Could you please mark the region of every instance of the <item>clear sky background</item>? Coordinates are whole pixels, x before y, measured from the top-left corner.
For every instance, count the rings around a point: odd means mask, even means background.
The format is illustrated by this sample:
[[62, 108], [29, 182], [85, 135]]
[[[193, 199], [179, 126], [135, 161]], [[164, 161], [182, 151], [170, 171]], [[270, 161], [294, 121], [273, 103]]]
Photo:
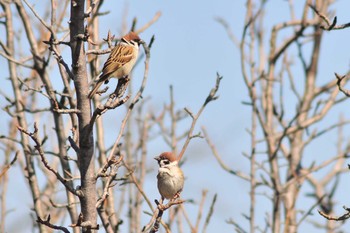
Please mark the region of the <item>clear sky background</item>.
[[[110, 14], [101, 18], [101, 37], [105, 38], [108, 30], [120, 37], [122, 19], [126, 9], [129, 26], [136, 15], [139, 27], [149, 21], [160, 10], [162, 14], [161, 18], [140, 36], [147, 42], [154, 33], [156, 39], [152, 49], [149, 80], [143, 95], [152, 97], [148, 108], [157, 113], [162, 109], [163, 104], [169, 102], [169, 86], [173, 85], [177, 109], [187, 107], [196, 113], [215, 83], [217, 71], [224, 77], [219, 90], [220, 99], [209, 104], [198, 122], [197, 133], [203, 124], [228, 167], [248, 172], [250, 166], [241, 153], [249, 150], [249, 136], [245, 129], [250, 125], [250, 109], [240, 103], [248, 99], [247, 92], [243, 82], [240, 67], [239, 51], [229, 39], [224, 29], [214, 18], [220, 17], [226, 20], [237, 38], [241, 38], [245, 15], [245, 0], [224, 0], [212, 1], [206, 0], [180, 1], [133, 1], [106, 1], [101, 11], [111, 10]], [[202, 189], [208, 189], [208, 197], [204, 210], [207, 214], [213, 194], [218, 193], [217, 204], [207, 232], [233, 232], [234, 227], [224, 222], [231, 218], [247, 227], [248, 223], [241, 214], [249, 212], [249, 183], [246, 182], [223, 171], [215, 160], [204, 140], [193, 139], [185, 155], [187, 160], [183, 167], [187, 179], [182, 196], [186, 199], [200, 196]], [[323, 82], [334, 78], [334, 71], [343, 74], [349, 70], [349, 42], [350, 28], [342, 31], [326, 32], [322, 44], [319, 78]], [[32, 204], [25, 180], [20, 174], [17, 168], [11, 169], [10, 178], [17, 181], [10, 183], [8, 198], [9, 203], [8, 208], [13, 210], [8, 216], [8, 233], [18, 228], [19, 215], [23, 226], [30, 224], [29, 209]], [[272, 0], [267, 2], [266, 21], [266, 28], [268, 31], [273, 23], [289, 20], [288, 1], [282, 0]], [[161, 145], [155, 144], [149, 151], [148, 167], [153, 170], [147, 175], [145, 190], [150, 197], [158, 197], [156, 186], [156, 173], [157, 165], [152, 158], [167, 148], [165, 144]], [[336, 141], [334, 136], [326, 135], [308, 150], [311, 160], [320, 159], [327, 153], [334, 153]], [[349, 0], [340, 0], [330, 8], [337, 13], [339, 23], [350, 22], [348, 11], [350, 4]], [[115, 111], [111, 111], [103, 116], [111, 124], [110, 131], [107, 131], [106, 144], [111, 144], [117, 135], [113, 127], [116, 117]], [[349, 185], [343, 185], [337, 197], [338, 211], [342, 213], [341, 206], [350, 203], [347, 194], [350, 190]], [[135, 70], [134, 90], [139, 87], [144, 66], [140, 64]], [[349, 117], [348, 111], [350, 100], [340, 106], [330, 120], [337, 119], [339, 111]], [[263, 226], [265, 215], [263, 211], [255, 218]], [[270, 203], [263, 198], [260, 204], [263, 209], [269, 208]], [[305, 223], [299, 231], [302, 232], [313, 229]], [[314, 202], [305, 200], [299, 206], [311, 206]], [[324, 221], [315, 210], [313, 220]], [[185, 130], [191, 125], [189, 121], [181, 125], [181, 130]], [[297, 4], [296, 14], [299, 18], [302, 4]], [[198, 206], [190, 207], [190, 213], [196, 213]], [[40, 9], [40, 1], [31, 1]], [[343, 177], [345, 183], [350, 179], [348, 175]], [[5, 66], [5, 61], [1, 57], [0, 64]], [[5, 134], [5, 130], [0, 129], [0, 134]], [[5, 100], [0, 99], [2, 107]], [[21, 232], [27, 232], [25, 226]], [[196, 216], [191, 216], [193, 222]], [[1, 115], [8, 116], [2, 111]], [[149, 218], [145, 217], [145, 224]], [[294, 0], [299, 3], [304, 1]], [[5, 85], [10, 85], [8, 80]]]

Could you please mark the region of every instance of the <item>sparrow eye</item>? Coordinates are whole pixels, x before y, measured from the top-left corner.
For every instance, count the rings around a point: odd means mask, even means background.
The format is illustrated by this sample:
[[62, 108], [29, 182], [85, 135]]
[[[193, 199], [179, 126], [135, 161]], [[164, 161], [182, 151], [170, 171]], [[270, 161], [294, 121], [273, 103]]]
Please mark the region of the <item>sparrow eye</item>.
[[165, 165], [167, 165], [171, 162], [169, 160], [165, 160], [163, 161]]

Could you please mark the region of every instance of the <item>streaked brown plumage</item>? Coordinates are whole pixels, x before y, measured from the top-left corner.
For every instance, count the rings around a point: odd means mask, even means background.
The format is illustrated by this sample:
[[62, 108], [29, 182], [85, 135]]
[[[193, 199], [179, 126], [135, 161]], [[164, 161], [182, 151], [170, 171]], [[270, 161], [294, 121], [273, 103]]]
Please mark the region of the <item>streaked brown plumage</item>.
[[124, 36], [121, 40], [112, 50], [108, 58], [103, 67], [102, 72], [96, 84], [87, 97], [91, 98], [95, 95], [102, 83], [108, 83], [109, 79], [113, 77], [118, 79], [126, 77], [130, 72], [135, 64], [136, 60], [138, 56], [139, 44], [143, 42], [136, 33], [132, 32]]

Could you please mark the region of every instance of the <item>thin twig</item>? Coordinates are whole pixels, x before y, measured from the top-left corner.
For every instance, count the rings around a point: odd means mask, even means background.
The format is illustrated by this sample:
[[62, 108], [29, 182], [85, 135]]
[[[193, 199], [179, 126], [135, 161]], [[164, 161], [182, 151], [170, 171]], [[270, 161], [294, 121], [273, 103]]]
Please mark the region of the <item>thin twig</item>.
[[209, 224], [209, 222], [213, 214], [214, 210], [214, 206], [216, 202], [217, 198], [217, 194], [215, 194], [213, 198], [212, 203], [211, 205], [207, 216], [205, 222], [203, 229], [203, 231], [201, 232], [205, 233], [206, 231], [206, 229]]
[[342, 221], [350, 218], [350, 208], [348, 208], [344, 206], [343, 207], [347, 212], [340, 216], [332, 216], [327, 214], [320, 210], [318, 210], [319, 214], [325, 218], [329, 220], [340, 221]]
[[218, 74], [220, 73], [217, 73], [216, 82], [215, 86], [212, 88], [209, 94], [203, 104], [195, 116], [189, 109], [185, 108], [185, 111], [190, 115], [192, 119], [192, 123], [188, 133], [187, 136], [187, 138], [185, 142], [179, 155], [178, 156], [177, 160], [180, 161], [184, 154], [188, 146], [190, 141], [193, 137], [193, 132], [198, 119], [208, 103], [217, 99], [218, 97], [216, 94], [219, 88], [220, 84], [220, 82], [223, 77]]
[[[163, 214], [165, 210], [169, 209], [171, 206], [175, 205], [179, 205], [185, 202], [185, 201], [180, 199], [176, 199], [174, 200], [170, 200], [166, 205], [162, 205], [162, 204], [157, 201], [159, 200], [155, 200], [156, 205], [157, 203], [157, 208], [158, 212], [156, 220], [153, 225], [153, 226], [149, 232], [150, 233], [154, 233], [158, 231], [159, 229], [160, 224], [162, 217]], [[157, 211], [154, 212], [157, 213]]]
[[345, 28], [350, 27], [350, 23], [343, 24], [341, 25], [337, 25], [337, 17], [335, 16], [332, 22], [332, 24], [328, 17], [323, 14], [322, 13], [318, 11], [316, 7], [310, 4], [308, 4], [311, 9], [325, 22], [326, 22], [327, 26], [328, 27], [322, 26], [324, 25], [320, 26], [321, 29], [329, 31], [334, 30], [340, 30]]
[[43, 150], [41, 145], [43, 144], [39, 141], [38, 134], [38, 130], [36, 122], [34, 124], [34, 132], [32, 133], [19, 126], [16, 127], [23, 133], [27, 135], [33, 140], [35, 144], [35, 148], [38, 152], [41, 158], [41, 160], [45, 167], [54, 174], [59, 181], [65, 186], [67, 190], [74, 194], [78, 196], [82, 195], [74, 189], [74, 188], [69, 185], [69, 181], [61, 176], [55, 169], [50, 166], [46, 158]]
[[143, 190], [143, 189], [140, 185], [138, 181], [134, 175], [134, 171], [128, 166], [124, 160], [123, 161], [123, 165], [125, 166], [129, 173], [130, 179], [131, 177], [131, 182], [133, 183], [144, 198], [151, 210], [154, 211], [151, 202]]
[[54, 34], [54, 30], [53, 32], [52, 27], [47, 24], [39, 15], [35, 10], [27, 1], [28, 0], [23, 0], [25, 3], [35, 16], [46, 29], [50, 31], [51, 34]]
[[0, 180], [1, 178], [11, 167], [16, 161], [19, 153], [17, 150], [16, 153], [13, 159], [9, 164], [5, 165], [5, 166], [2, 170], [1, 172], [0, 170]]
[[53, 109], [53, 111], [61, 114], [70, 114], [74, 113], [77, 114], [81, 112], [79, 109]]
[[229, 173], [233, 175], [235, 175], [247, 181], [250, 181], [250, 177], [243, 173], [239, 171], [236, 171], [232, 169], [227, 165], [225, 163], [222, 159], [214, 144], [209, 137], [209, 136], [205, 127], [203, 125], [201, 128], [204, 135], [204, 137], [212, 152], [212, 153], [218, 162], [221, 167], [222, 168]]
[[208, 191], [209, 190], [203, 190], [202, 193], [202, 197], [200, 202], [199, 207], [198, 213], [195, 226], [195, 230], [193, 231], [198, 232], [200, 231], [198, 231], [199, 227], [199, 224], [202, 216], [203, 210], [204, 205], [205, 201]]
[[41, 219], [38, 215], [37, 221], [36, 219], [36, 222], [44, 225], [50, 228], [55, 230], [59, 230], [64, 232], [66, 233], [70, 233], [68, 229], [62, 226], [58, 226], [50, 223], [50, 220], [51, 218], [49, 214], [46, 220]]
[[161, 14], [161, 13], [162, 12], [158, 11], [151, 20], [142, 27], [135, 31], [136, 34], [139, 34], [143, 32], [156, 22], [160, 18]]
[[350, 90], [345, 89], [344, 86], [345, 84], [343, 80], [348, 76], [346, 75], [340, 76], [339, 74], [335, 73], [336, 78], [337, 80], [337, 84], [340, 91], [344, 93], [347, 97], [350, 97]]

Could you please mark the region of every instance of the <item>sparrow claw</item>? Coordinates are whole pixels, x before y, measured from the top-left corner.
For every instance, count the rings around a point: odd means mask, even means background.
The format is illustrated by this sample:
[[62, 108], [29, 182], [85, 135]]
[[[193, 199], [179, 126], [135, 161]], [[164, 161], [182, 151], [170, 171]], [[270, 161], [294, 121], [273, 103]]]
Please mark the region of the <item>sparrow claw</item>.
[[179, 198], [180, 197], [180, 193], [182, 192], [177, 192], [172, 199], [173, 200], [175, 200]]

